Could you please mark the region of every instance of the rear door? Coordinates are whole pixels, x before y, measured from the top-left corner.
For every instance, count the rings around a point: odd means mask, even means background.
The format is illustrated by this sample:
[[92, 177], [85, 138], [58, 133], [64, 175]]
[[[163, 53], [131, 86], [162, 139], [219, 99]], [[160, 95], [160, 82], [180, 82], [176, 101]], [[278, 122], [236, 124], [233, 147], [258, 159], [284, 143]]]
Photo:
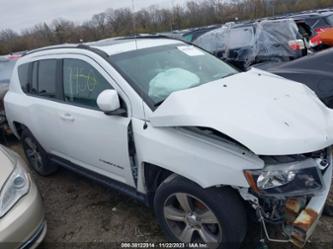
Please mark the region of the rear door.
[[59, 59], [41, 59], [30, 64], [30, 77], [29, 84], [22, 86], [22, 89], [27, 95], [26, 101], [27, 105], [27, 118], [23, 121], [30, 122], [26, 124], [43, 147], [45, 149], [50, 153], [56, 153], [58, 149], [63, 146], [63, 141], [62, 134], [60, 130], [60, 123], [57, 114], [59, 110], [59, 103], [60, 99], [59, 92]]

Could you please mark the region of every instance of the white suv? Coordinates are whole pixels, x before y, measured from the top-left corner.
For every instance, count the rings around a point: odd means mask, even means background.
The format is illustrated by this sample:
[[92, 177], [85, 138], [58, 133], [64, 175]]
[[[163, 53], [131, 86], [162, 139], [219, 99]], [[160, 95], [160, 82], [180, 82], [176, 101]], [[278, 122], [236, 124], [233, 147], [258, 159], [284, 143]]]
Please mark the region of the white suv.
[[238, 248], [245, 236], [247, 228], [247, 215], [254, 210], [266, 233], [267, 239], [272, 239], [266, 230], [266, 223], [278, 224], [286, 240], [302, 246], [311, 234], [320, 216], [329, 191], [332, 175], [331, 145], [333, 141], [333, 115], [306, 86], [256, 69], [245, 72], [240, 72], [201, 49], [174, 39], [146, 37], [112, 39], [83, 45], [65, 45], [40, 49], [30, 52], [18, 61], [12, 77], [9, 91], [5, 98], [5, 108], [9, 123], [15, 134], [21, 139], [31, 166], [41, 175], [48, 175], [56, 171], [58, 165], [69, 168], [119, 190], [154, 207], [156, 216], [169, 241], [186, 242], [206, 242], [210, 247], [228, 248]]

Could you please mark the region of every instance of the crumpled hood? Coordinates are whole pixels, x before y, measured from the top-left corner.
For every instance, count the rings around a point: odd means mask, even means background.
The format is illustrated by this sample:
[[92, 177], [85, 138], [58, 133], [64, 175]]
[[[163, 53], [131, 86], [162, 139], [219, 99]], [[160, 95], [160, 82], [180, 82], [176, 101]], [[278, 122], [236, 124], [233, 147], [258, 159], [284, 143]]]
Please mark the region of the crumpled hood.
[[151, 124], [155, 127], [187, 127], [191, 126], [212, 128], [234, 139], [259, 155], [277, 155], [298, 154], [316, 151], [333, 144], [333, 111], [327, 108], [310, 89], [303, 85], [257, 69], [253, 69], [247, 72], [238, 74], [197, 87], [186, 90], [174, 92], [154, 111], [150, 117]]

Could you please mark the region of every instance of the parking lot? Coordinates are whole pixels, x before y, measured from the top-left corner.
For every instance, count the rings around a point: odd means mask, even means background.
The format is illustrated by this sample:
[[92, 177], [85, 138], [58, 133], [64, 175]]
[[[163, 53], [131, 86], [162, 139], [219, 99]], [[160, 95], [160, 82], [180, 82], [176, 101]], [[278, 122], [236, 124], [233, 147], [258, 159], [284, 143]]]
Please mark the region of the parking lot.
[[[62, 169], [53, 176], [47, 178], [39, 176], [32, 172], [33, 176], [37, 183], [43, 198], [46, 211], [46, 217], [48, 224], [48, 230], [46, 238], [40, 248], [50, 249], [57, 248], [120, 248], [120, 242], [160, 242], [165, 240], [154, 218], [152, 210], [126, 196], [112, 190], [106, 188], [90, 180], [73, 173], [67, 170]], [[323, 216], [309, 244], [304, 248], [309, 249], [325, 249], [332, 248], [333, 227], [333, 218]], [[256, 233], [251, 229], [251, 233], [243, 249], [251, 248], [255, 248], [255, 242], [252, 241]], [[291, 249], [296, 248], [289, 244], [283, 244], [271, 243], [269, 249]], [[22, 149], [19, 143], [15, 141], [9, 146], [23, 156], [24, 156]]]

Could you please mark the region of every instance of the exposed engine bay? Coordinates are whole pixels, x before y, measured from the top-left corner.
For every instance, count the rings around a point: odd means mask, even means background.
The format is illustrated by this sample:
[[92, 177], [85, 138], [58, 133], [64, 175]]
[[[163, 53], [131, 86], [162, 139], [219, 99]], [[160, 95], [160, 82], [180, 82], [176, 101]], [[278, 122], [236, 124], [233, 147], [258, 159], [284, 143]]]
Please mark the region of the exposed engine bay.
[[[327, 148], [316, 152], [296, 155], [280, 156], [261, 156], [260, 158], [264, 161], [266, 166], [262, 171], [254, 172], [244, 172], [251, 187], [246, 195], [240, 191], [243, 198], [250, 202], [252, 207], [256, 210], [256, 214], [259, 221], [262, 224], [266, 237], [269, 241], [282, 242], [290, 242], [299, 247], [303, 247], [310, 236], [314, 227], [320, 216], [322, 211], [322, 200], [326, 199], [326, 195], [330, 186], [326, 182], [332, 178], [331, 148]], [[273, 238], [268, 229], [268, 225], [273, 225], [281, 231], [279, 238]]]

